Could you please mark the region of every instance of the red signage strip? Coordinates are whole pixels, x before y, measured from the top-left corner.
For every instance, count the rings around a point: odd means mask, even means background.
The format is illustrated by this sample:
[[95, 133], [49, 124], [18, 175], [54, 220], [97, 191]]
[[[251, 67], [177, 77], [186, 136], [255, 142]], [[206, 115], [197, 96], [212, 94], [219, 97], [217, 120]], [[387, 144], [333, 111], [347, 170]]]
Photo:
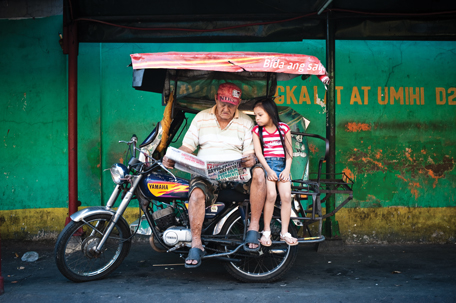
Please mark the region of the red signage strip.
[[131, 54], [133, 69], [181, 69], [204, 70], [231, 72], [240, 72], [244, 71], [253, 72], [269, 72], [293, 74], [307, 74], [319, 76], [320, 80], [325, 81], [321, 78], [327, 78], [325, 69], [317, 57], [299, 54], [264, 53], [258, 52], [165, 52], [163, 53], [153, 53]]

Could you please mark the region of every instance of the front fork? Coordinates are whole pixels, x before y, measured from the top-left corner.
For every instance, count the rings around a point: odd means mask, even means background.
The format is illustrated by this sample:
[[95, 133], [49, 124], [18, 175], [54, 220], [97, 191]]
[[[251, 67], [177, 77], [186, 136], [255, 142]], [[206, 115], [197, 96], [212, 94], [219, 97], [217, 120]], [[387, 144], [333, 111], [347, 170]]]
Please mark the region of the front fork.
[[[142, 175], [136, 175], [132, 176], [131, 187], [121, 202], [116, 213], [110, 222], [103, 236], [97, 246], [95, 250], [99, 254], [103, 248], [103, 247], [110, 235], [114, 227], [122, 216], [129, 204], [134, 194], [134, 192], [139, 183], [142, 178]], [[107, 208], [111, 209], [118, 197], [121, 191], [121, 185], [117, 185], [111, 196], [107, 203]]]

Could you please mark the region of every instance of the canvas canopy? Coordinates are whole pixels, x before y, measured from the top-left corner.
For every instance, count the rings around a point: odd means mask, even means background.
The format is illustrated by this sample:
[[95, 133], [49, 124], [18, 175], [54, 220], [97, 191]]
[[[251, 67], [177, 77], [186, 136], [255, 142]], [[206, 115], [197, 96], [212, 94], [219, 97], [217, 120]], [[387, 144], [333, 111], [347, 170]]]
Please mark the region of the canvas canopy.
[[301, 75], [306, 74], [319, 76], [326, 81], [326, 71], [317, 57], [300, 54], [265, 53], [257, 52], [165, 52], [163, 53], [154, 53], [132, 54], [131, 57], [133, 69], [184, 69], [214, 71], [237, 72], [247, 71], [248, 72], [269, 72]]

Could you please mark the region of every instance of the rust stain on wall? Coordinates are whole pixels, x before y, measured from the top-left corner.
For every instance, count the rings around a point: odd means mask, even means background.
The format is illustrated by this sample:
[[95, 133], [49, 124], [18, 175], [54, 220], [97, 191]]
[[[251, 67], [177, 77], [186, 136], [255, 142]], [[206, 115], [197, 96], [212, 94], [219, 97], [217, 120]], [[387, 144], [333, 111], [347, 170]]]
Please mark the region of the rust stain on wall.
[[352, 171], [348, 168], [344, 168], [342, 172], [349, 178], [352, 180], [355, 180], [355, 176]]
[[373, 172], [381, 170], [381, 171], [385, 172], [387, 169], [381, 162], [373, 160], [368, 154], [361, 151], [355, 148], [354, 150], [355, 154], [352, 155], [348, 160], [349, 162], [353, 162], [353, 164], [357, 169], [358, 172], [369, 172], [367, 171]]
[[[410, 174], [412, 179], [414, 179], [425, 174], [434, 178], [442, 176], [443, 172], [451, 170], [454, 168], [454, 160], [446, 156], [442, 163], [435, 163], [435, 161], [431, 159], [429, 153], [425, 153], [429, 159], [425, 159], [424, 153], [421, 149], [416, 153], [413, 152], [412, 148], [405, 148], [405, 151], [388, 150], [385, 154], [382, 149], [375, 149], [368, 147], [364, 151], [357, 148], [353, 148], [353, 152], [347, 155], [346, 162], [350, 162], [354, 167], [354, 169], [350, 167], [355, 175], [364, 174], [371, 174], [380, 171], [384, 172], [389, 171], [397, 171], [397, 176], [405, 176]], [[433, 173], [428, 173], [430, 169]]]
[[409, 184], [409, 188], [411, 192], [412, 195], [415, 196], [415, 200], [417, 200], [419, 195], [418, 190], [418, 188], [422, 188], [422, 186], [417, 182], [410, 182]]
[[369, 131], [371, 130], [371, 126], [369, 124], [365, 123], [362, 123], [350, 122], [345, 125], [346, 132], [356, 132], [365, 131]]
[[[429, 158], [428, 162], [432, 163], [418, 169], [419, 174], [425, 174], [427, 171], [427, 175], [434, 179], [433, 188], [436, 188], [437, 183], [439, 179], [445, 177], [444, 173], [453, 170], [454, 166], [454, 159], [448, 157], [450, 156], [445, 156], [442, 163], [435, 164], [433, 160]], [[419, 194], [417, 189], [423, 187], [417, 182], [411, 182], [407, 184], [412, 194], [417, 201]], [[406, 157], [409, 161], [416, 162], [411, 155], [412, 150], [410, 148], [406, 148], [406, 152], [405, 153]], [[408, 182], [408, 180], [402, 176], [396, 173], [396, 176], [406, 182]], [[422, 149], [421, 152], [422, 154], [426, 154], [426, 150]]]
[[387, 168], [383, 166], [384, 165], [380, 162], [372, 160], [374, 159], [368, 158], [363, 158], [363, 160], [364, 162], [371, 161], [375, 164], [382, 169], [387, 170]]
[[[433, 160], [429, 158], [428, 162], [432, 163], [423, 167], [425, 168], [419, 168], [418, 171], [421, 174], [426, 174], [430, 177], [434, 179], [433, 188], [436, 188], [439, 179], [445, 177], [445, 173], [454, 169], [454, 159], [448, 156], [444, 156], [442, 163], [435, 164]], [[411, 182], [407, 184], [412, 194], [414, 196], [416, 201], [419, 195], [418, 189], [423, 187], [417, 182]], [[407, 148], [405, 154], [408, 160], [417, 162], [411, 157], [411, 149]], [[410, 181], [397, 173], [396, 176], [406, 182]], [[426, 152], [422, 150], [421, 153], [426, 155]]]
[[411, 148], [406, 148], [406, 150], [405, 155], [407, 159], [413, 162], [413, 159], [411, 157], [411, 152], [412, 152]]
[[429, 171], [432, 171], [435, 176], [438, 177], [444, 176], [444, 172], [450, 171], [454, 169], [454, 159], [449, 157], [450, 156], [446, 155], [443, 158], [442, 163], [432, 164], [427, 165], [426, 164], [425, 169]]
[[445, 172], [453, 171], [454, 167], [454, 159], [446, 155], [443, 159], [442, 163], [434, 163], [426, 165], [424, 168], [428, 173], [429, 176], [435, 180], [433, 184], [433, 188], [435, 188], [439, 179], [445, 177]]
[[443, 175], [441, 176], [436, 176], [432, 170], [427, 170], [430, 177], [434, 179], [435, 179], [433, 184], [433, 188], [436, 188], [437, 182], [438, 184], [438, 179], [441, 178], [445, 177]]
[[397, 174], [396, 175], [396, 176], [406, 182], [407, 182], [409, 181], [402, 176]]

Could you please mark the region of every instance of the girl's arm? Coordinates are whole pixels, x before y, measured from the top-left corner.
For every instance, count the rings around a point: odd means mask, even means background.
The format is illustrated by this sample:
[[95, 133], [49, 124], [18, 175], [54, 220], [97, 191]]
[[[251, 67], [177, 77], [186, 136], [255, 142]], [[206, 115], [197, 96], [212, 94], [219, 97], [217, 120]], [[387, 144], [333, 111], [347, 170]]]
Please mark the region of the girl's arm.
[[291, 130], [286, 133], [285, 138], [285, 145], [286, 149], [285, 153], [286, 161], [285, 169], [280, 173], [279, 180], [285, 181], [289, 181], [290, 175], [290, 171], [292, 162], [293, 154], [292, 145]]
[[262, 151], [260, 139], [256, 133], [253, 133], [253, 140], [255, 153], [259, 161], [263, 166], [266, 171], [267, 175], [267, 179], [271, 181], [277, 181], [278, 179], [276, 174], [269, 166], [266, 161]]

